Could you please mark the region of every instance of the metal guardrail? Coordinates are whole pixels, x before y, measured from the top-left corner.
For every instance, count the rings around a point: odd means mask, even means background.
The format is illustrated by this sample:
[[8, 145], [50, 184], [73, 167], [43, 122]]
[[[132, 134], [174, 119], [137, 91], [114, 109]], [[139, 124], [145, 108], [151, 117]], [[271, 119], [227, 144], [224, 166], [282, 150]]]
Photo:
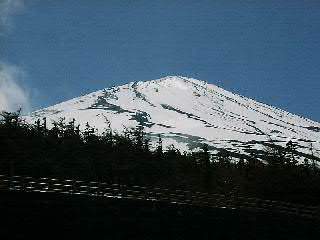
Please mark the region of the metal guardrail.
[[212, 194], [201, 192], [195, 192], [180, 190], [173, 190], [162, 188], [153, 188], [138, 186], [130, 186], [118, 184], [110, 184], [102, 182], [84, 181], [79, 181], [71, 179], [39, 178], [20, 176], [14, 176], [0, 175], [0, 190], [5, 191], [41, 192], [81, 195], [116, 198], [122, 198], [139, 200], [160, 201], [177, 204], [194, 205], [198, 206], [234, 209], [249, 209], [261, 211], [276, 212], [316, 219], [320, 219], [320, 208], [317, 206], [309, 206], [278, 201], [265, 200], [256, 198], [251, 198], [239, 196], [228, 196], [220, 194]]

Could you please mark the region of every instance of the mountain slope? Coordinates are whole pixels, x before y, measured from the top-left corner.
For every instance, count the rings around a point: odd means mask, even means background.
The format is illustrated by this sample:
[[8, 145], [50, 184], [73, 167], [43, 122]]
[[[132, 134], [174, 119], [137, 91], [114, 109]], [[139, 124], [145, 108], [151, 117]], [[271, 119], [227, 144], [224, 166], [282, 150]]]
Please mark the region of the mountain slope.
[[264, 148], [265, 143], [270, 142], [283, 146], [289, 141], [294, 142], [300, 152], [311, 155], [320, 154], [320, 123], [312, 121], [239, 95], [234, 94], [216, 86], [205, 82], [189, 78], [174, 76], [156, 80], [130, 83], [125, 85], [103, 89], [32, 113], [27, 119], [31, 122], [40, 117], [46, 117], [50, 120], [57, 120], [61, 117], [68, 119], [75, 118], [83, 128], [87, 121], [101, 132], [107, 127], [106, 120], [110, 121], [112, 129], [121, 132], [126, 127], [142, 125], [153, 141], [160, 133], [165, 146], [173, 144], [182, 151], [195, 149], [203, 143], [207, 143], [212, 150], [223, 148], [243, 154], [250, 154], [251, 149], [259, 150]]

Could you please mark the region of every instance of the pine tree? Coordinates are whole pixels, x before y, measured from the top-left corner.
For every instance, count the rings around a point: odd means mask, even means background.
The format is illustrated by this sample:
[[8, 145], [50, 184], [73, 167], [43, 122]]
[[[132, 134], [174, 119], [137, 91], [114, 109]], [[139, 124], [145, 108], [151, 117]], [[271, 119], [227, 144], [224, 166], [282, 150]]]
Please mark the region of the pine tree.
[[296, 145], [290, 140], [286, 145], [286, 154], [287, 164], [290, 166], [295, 166], [298, 162], [295, 157]]
[[160, 134], [159, 133], [158, 138], [156, 150], [156, 156], [161, 158], [163, 155], [163, 144], [162, 139]]
[[210, 155], [207, 143], [202, 146], [202, 151], [201, 157], [202, 167], [204, 171], [204, 187], [207, 192], [211, 191], [212, 175], [212, 171], [210, 161]]

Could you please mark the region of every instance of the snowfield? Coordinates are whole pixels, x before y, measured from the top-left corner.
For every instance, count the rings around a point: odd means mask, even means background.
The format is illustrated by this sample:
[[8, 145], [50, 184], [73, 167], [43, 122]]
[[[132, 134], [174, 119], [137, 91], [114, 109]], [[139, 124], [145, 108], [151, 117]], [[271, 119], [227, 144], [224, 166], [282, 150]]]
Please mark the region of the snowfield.
[[161, 79], [142, 82], [132, 82], [125, 85], [103, 89], [47, 108], [36, 111], [26, 118], [28, 122], [34, 122], [36, 119], [46, 117], [49, 122], [56, 121], [63, 116], [68, 120], [75, 118], [83, 129], [87, 121], [101, 133], [107, 126], [106, 119], [110, 121], [112, 130], [121, 132], [127, 127], [143, 126], [153, 142], [156, 142], [158, 134], [162, 136], [164, 147], [173, 144], [182, 151], [187, 151], [196, 149], [204, 143], [208, 144], [213, 151], [223, 148], [243, 154], [249, 154], [249, 149], [264, 149], [264, 143], [271, 141], [283, 147], [290, 140], [296, 144], [299, 152], [320, 157], [320, 123], [301, 117], [279, 109], [227, 91], [214, 85], [194, 79], [177, 76], [170, 76]]

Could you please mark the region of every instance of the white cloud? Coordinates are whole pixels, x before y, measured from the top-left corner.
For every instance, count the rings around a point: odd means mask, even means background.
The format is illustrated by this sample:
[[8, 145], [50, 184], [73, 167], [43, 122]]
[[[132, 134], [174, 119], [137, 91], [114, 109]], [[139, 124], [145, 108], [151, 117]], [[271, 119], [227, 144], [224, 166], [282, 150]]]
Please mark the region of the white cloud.
[[20, 11], [24, 9], [24, 0], [0, 0], [0, 34], [4, 34], [2, 33], [10, 26], [11, 16]]
[[0, 62], [0, 111], [4, 110], [7, 111], [17, 111], [21, 107], [24, 113], [25, 112], [29, 111], [30, 103], [29, 95], [27, 90], [21, 84], [25, 75], [24, 72], [15, 66], [10, 65]]
[[[30, 104], [28, 91], [21, 85], [25, 76], [24, 72], [16, 66], [5, 63], [0, 59], [0, 111], [17, 111], [20, 107], [25, 112], [29, 110]], [[5, 37], [7, 30], [11, 28], [12, 24], [12, 19], [13, 15], [23, 10], [25, 1], [23, 0], [0, 0], [0, 36]]]

